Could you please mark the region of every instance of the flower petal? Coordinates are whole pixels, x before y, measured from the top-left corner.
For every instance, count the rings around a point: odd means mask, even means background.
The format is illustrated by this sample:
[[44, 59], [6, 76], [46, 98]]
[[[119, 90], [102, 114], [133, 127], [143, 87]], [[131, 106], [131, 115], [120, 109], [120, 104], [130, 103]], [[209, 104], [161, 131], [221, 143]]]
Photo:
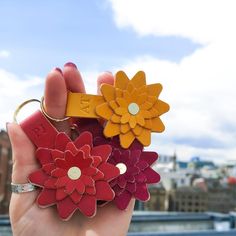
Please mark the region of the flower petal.
[[145, 146], [149, 146], [151, 142], [151, 131], [147, 129], [143, 128], [143, 129], [142, 133], [138, 136], [137, 137], [138, 140]]
[[123, 97], [123, 90], [119, 89], [120, 88], [115, 88], [116, 97]]
[[143, 170], [147, 168], [148, 166], [149, 168], [149, 164], [145, 161], [142, 160], [140, 161], [135, 165], [141, 170]]
[[66, 186], [67, 182], [70, 181], [70, 180], [67, 175], [62, 177], [58, 179], [57, 179], [56, 183], [56, 187], [59, 188]]
[[117, 207], [121, 210], [125, 210], [128, 207], [130, 200], [131, 202], [132, 194], [127, 191], [124, 191], [124, 192], [120, 194], [121, 195], [115, 197], [114, 201]]
[[107, 137], [112, 137], [119, 134], [120, 132], [120, 125], [118, 124], [116, 124], [110, 121], [108, 121], [104, 129], [104, 135]]
[[126, 73], [122, 71], [118, 71], [115, 76], [115, 87], [123, 90], [127, 88], [127, 85], [130, 81], [126, 74], [124, 74]]
[[56, 190], [56, 200], [58, 201], [62, 200], [69, 195], [66, 193], [64, 188], [60, 188]]
[[93, 217], [96, 213], [96, 198], [93, 196], [88, 195], [84, 195], [81, 199], [78, 205], [79, 210], [85, 215], [89, 217]]
[[79, 149], [81, 150], [79, 151], [83, 151], [85, 159], [86, 158], [90, 157], [90, 155], [91, 147], [89, 145], [85, 145]]
[[81, 181], [83, 181], [81, 178], [82, 176], [80, 178], [80, 179], [76, 180], [75, 183], [75, 187], [78, 192], [78, 193], [83, 194], [85, 190], [85, 184]]
[[127, 107], [128, 106], [127, 101], [123, 98], [118, 97], [117, 99], [116, 97], [116, 102], [118, 103], [120, 107]]
[[55, 169], [51, 172], [51, 176], [56, 177], [62, 177], [66, 175], [67, 175], [67, 171], [65, 169], [57, 168]]
[[74, 191], [70, 196], [72, 200], [75, 204], [78, 204], [80, 201], [82, 197], [83, 196], [76, 191]]
[[106, 101], [108, 102], [112, 100], [115, 100], [115, 89], [112, 85], [108, 84], [102, 84], [101, 88], [100, 89], [101, 92]]
[[104, 178], [104, 174], [100, 171], [99, 170], [95, 176], [93, 176], [93, 179], [94, 181], [101, 180]]
[[29, 181], [34, 184], [38, 186], [44, 187], [42, 186], [44, 186], [44, 182], [50, 177], [41, 169], [37, 170], [29, 175]]
[[95, 175], [98, 171], [98, 169], [90, 166], [91, 167], [89, 167], [82, 169], [81, 173], [82, 171], [82, 175], [86, 175], [91, 176]]
[[125, 191], [125, 189], [119, 187], [119, 185], [116, 185], [112, 188], [115, 193], [115, 196], [119, 196], [121, 193]]
[[144, 104], [147, 99], [147, 94], [140, 94], [137, 98], [136, 100], [140, 107], [143, 103]]
[[139, 114], [136, 115], [136, 119], [137, 123], [141, 126], [144, 126], [145, 125], [145, 121], [143, 117]]
[[51, 175], [51, 173], [56, 167], [54, 163], [50, 163], [50, 164], [43, 165], [42, 168], [45, 173], [49, 175]]
[[85, 192], [90, 195], [95, 195], [96, 194], [96, 190], [94, 185], [93, 187], [86, 187]]
[[128, 131], [130, 132], [124, 134], [120, 134], [120, 142], [122, 147], [124, 148], [128, 148], [134, 140], [135, 138], [135, 137], [131, 131]]
[[64, 158], [64, 150], [63, 152], [58, 150], [51, 150], [51, 154], [54, 161], [56, 159], [60, 159]]
[[138, 71], [131, 80], [132, 84], [137, 88], [142, 87], [144, 85], [146, 85], [146, 77], [144, 72], [142, 71]]
[[121, 124], [120, 129], [121, 129], [121, 133], [125, 134], [126, 133], [131, 129], [129, 124]]
[[123, 175], [119, 176], [119, 177], [117, 181], [117, 185], [118, 184], [120, 188], [125, 188], [125, 187], [127, 183], [127, 181]]
[[149, 152], [145, 151], [147, 152], [142, 152], [141, 155], [140, 159], [145, 161], [150, 165], [152, 165], [158, 158], [158, 154], [155, 152]]
[[136, 126], [137, 122], [136, 120], [136, 116], [134, 116], [132, 115], [129, 120], [129, 124], [132, 129]]
[[86, 131], [82, 133], [81, 133], [74, 142], [75, 146], [79, 149], [85, 145], [89, 145], [91, 148], [93, 145], [93, 138], [91, 133]]
[[38, 159], [41, 165], [43, 165], [48, 164], [53, 162], [53, 160], [51, 156], [51, 152], [50, 149], [42, 148], [38, 148], [35, 154], [37, 159]]
[[90, 176], [83, 175], [81, 176], [79, 181], [82, 181], [85, 186], [92, 186], [90, 187], [94, 186], [95, 182], [94, 181]]
[[124, 124], [128, 122], [129, 122], [129, 121], [131, 117], [132, 116], [128, 113], [126, 113], [123, 115], [122, 116], [120, 120], [121, 123]]
[[70, 195], [75, 189], [75, 182], [73, 181], [68, 181], [65, 187], [65, 190], [68, 195]]
[[43, 189], [39, 194], [37, 200], [38, 205], [42, 207], [47, 207], [55, 204], [56, 202], [56, 191], [51, 189]]
[[[93, 156], [93, 166], [96, 167], [102, 162], [102, 158], [99, 156]], [[99, 146], [100, 146], [100, 145], [99, 144]]]
[[133, 132], [135, 136], [139, 136], [141, 133], [143, 129], [144, 128], [139, 125], [136, 125], [134, 129], [132, 129]]
[[140, 110], [139, 113], [143, 118], [152, 118], [152, 115], [150, 111], [144, 110]]
[[100, 156], [102, 158], [102, 162], [106, 162], [110, 155], [112, 151], [112, 147], [110, 145], [106, 144], [102, 145], [101, 145], [94, 147], [91, 151], [91, 155], [94, 156]]
[[154, 107], [158, 112], [158, 114], [159, 116], [169, 111], [169, 107], [170, 108], [168, 104], [160, 100], [157, 100], [155, 104], [154, 103]]
[[150, 95], [158, 97], [162, 90], [162, 85], [159, 83], [155, 83], [157, 84], [153, 84], [147, 85], [147, 90], [149, 95], [150, 93]]
[[141, 183], [143, 183], [147, 181], [147, 179], [146, 175], [144, 175], [141, 171], [139, 174], [134, 176], [136, 181], [136, 182]]
[[157, 132], [163, 132], [165, 129], [165, 127], [163, 123], [159, 117], [155, 117], [157, 118], [152, 119], [152, 131]]
[[[64, 159], [56, 159], [55, 162], [56, 167], [57, 167], [64, 170], [70, 168], [69, 162]], [[69, 150], [68, 152], [70, 153]]]
[[136, 188], [136, 192], [134, 194], [135, 198], [142, 201], [146, 201], [149, 200], [150, 196], [149, 191], [148, 193], [147, 185], [145, 184], [137, 184]]
[[64, 151], [68, 142], [71, 142], [71, 139], [64, 133], [59, 133], [56, 138], [55, 145], [55, 149], [57, 149], [61, 151]]
[[67, 142], [66, 149], [66, 150], [70, 151], [73, 155], [76, 155], [78, 152], [78, 150], [73, 142], [69, 142], [68, 144]]
[[128, 112], [127, 107], [119, 107], [115, 109], [115, 113], [118, 115], [122, 115], [121, 116], [127, 113]]
[[109, 107], [108, 103], [103, 103], [99, 105], [96, 108], [96, 112], [98, 115], [106, 120], [109, 120], [110, 118], [113, 114], [114, 113], [110, 106]]
[[95, 195], [98, 200], [102, 200], [109, 201], [113, 200], [113, 199], [115, 195], [113, 191], [108, 183], [104, 181], [97, 181], [95, 185], [96, 189], [96, 195]]
[[144, 175], [146, 175], [147, 181], [145, 182], [150, 183], [158, 183], [160, 180], [160, 175], [152, 169], [149, 167], [150, 168], [146, 168], [143, 172]]
[[117, 177], [118, 175], [119, 177], [120, 172], [118, 168], [111, 164], [107, 163], [102, 163], [104, 164], [101, 164], [98, 168], [100, 171], [104, 173], [104, 180], [108, 181]]
[[121, 119], [121, 116], [114, 114], [111, 116], [111, 121], [114, 123], [120, 123]]
[[130, 193], [134, 193], [136, 190], [136, 184], [134, 183], [127, 183], [126, 188], [126, 190], [130, 192]]
[[146, 101], [144, 103], [140, 105], [140, 109], [143, 110], [149, 110], [153, 105], [153, 103]]
[[56, 178], [49, 178], [46, 182], [45, 180], [44, 186], [47, 188], [51, 189], [55, 189], [56, 188], [56, 184], [57, 180]]
[[57, 203], [57, 207], [59, 214], [59, 216], [64, 220], [69, 220], [70, 216], [71, 217], [78, 207], [77, 206], [70, 198], [67, 198], [62, 201], [60, 201]]
[[152, 119], [145, 119], [145, 123], [144, 127], [147, 129], [152, 129]]
[[113, 100], [108, 103], [109, 105], [112, 109], [113, 110], [114, 110], [118, 107], [119, 107], [115, 100]]

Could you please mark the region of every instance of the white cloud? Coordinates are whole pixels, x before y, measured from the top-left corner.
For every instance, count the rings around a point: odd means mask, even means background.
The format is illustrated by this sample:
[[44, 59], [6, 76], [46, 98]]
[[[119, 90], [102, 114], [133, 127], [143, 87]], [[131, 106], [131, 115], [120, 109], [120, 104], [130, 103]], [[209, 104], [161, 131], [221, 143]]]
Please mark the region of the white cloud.
[[8, 58], [10, 56], [10, 52], [6, 50], [0, 50], [0, 58]]
[[[2, 69], [0, 69], [0, 111], [3, 111], [0, 115], [0, 128], [5, 128], [6, 122], [12, 122], [13, 118], [13, 114], [18, 105], [24, 101], [29, 99], [34, 98], [40, 99], [42, 95], [42, 84], [44, 83], [44, 79], [40, 78], [36, 76], [24, 76], [24, 79], [21, 79], [17, 76], [13, 74]], [[30, 106], [26, 108], [29, 112]], [[25, 111], [20, 115], [24, 115]]]
[[140, 69], [146, 71], [148, 83], [160, 82], [165, 86], [160, 98], [170, 103], [171, 111], [162, 117], [167, 127], [165, 133], [154, 135], [154, 142], [151, 148], [157, 148], [161, 152], [172, 154], [175, 149], [180, 158], [186, 159], [194, 155], [199, 155], [209, 158], [214, 158], [219, 162], [223, 160], [236, 158], [236, 124], [235, 120], [236, 114], [236, 95], [235, 91], [236, 83], [236, 69], [235, 62], [236, 48], [235, 44], [236, 34], [235, 22], [236, 16], [233, 11], [236, 5], [236, 1], [224, 0], [191, 0], [181, 0], [177, 1], [165, 0], [111, 0], [115, 20], [119, 28], [130, 27], [140, 35], [173, 36], [186, 37], [196, 42], [204, 44], [202, 48], [198, 49], [191, 55], [184, 58], [178, 63], [160, 60], [146, 55], [141, 55], [125, 65], [123, 69], [128, 72], [130, 76]]
[[161, 36], [159, 35], [180, 36], [190, 38], [196, 42], [205, 43], [211, 42], [218, 38], [218, 40], [223, 40], [227, 39], [226, 36], [230, 34], [235, 40], [236, 35], [231, 32], [235, 30], [234, 24], [235, 20], [235, 12], [236, 2], [232, 0], [159, 0], [110, 0], [114, 11], [116, 24], [120, 27], [132, 27], [138, 34], [143, 35], [151, 34]]

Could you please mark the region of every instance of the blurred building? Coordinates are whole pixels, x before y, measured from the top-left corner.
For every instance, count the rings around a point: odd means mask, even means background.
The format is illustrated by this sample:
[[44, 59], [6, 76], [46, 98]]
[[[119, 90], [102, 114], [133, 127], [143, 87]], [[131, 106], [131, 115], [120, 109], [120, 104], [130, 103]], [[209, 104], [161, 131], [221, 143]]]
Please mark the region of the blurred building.
[[173, 189], [170, 193], [169, 198], [169, 211], [191, 212], [203, 212], [207, 211], [207, 204], [208, 200], [207, 196], [207, 192], [199, 188], [195, 187], [182, 187], [177, 189]]
[[7, 133], [1, 129], [0, 134], [0, 214], [8, 214], [8, 211], [11, 193], [10, 189], [11, 179], [11, 170], [12, 166], [11, 153], [11, 148], [9, 139]]

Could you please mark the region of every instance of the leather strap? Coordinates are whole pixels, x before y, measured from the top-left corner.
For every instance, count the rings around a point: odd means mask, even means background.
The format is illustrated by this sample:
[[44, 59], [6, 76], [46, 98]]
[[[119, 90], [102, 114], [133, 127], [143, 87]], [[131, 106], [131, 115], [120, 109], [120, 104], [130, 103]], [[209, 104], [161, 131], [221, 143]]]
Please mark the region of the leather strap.
[[29, 138], [37, 147], [50, 148], [54, 148], [55, 139], [58, 133], [58, 132], [47, 119], [42, 113], [38, 110], [31, 115], [23, 121], [20, 124], [21, 127], [26, 134]]

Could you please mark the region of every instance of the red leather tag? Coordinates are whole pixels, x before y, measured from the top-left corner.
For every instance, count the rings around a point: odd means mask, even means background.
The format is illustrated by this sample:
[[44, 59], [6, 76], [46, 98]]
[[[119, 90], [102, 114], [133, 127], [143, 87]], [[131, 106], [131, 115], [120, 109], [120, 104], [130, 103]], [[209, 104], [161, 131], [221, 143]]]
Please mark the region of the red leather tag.
[[41, 112], [41, 111], [38, 110], [30, 116], [20, 123], [20, 125], [23, 130], [27, 135], [32, 142], [38, 147], [51, 148], [53, 148], [55, 143], [55, 139], [58, 133], [58, 132], [50, 123]]

